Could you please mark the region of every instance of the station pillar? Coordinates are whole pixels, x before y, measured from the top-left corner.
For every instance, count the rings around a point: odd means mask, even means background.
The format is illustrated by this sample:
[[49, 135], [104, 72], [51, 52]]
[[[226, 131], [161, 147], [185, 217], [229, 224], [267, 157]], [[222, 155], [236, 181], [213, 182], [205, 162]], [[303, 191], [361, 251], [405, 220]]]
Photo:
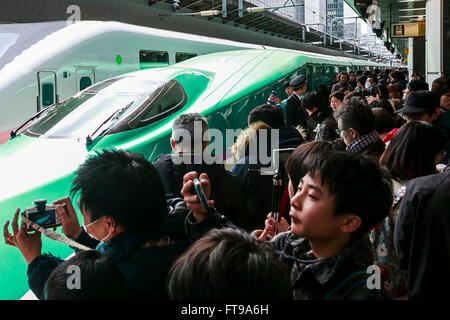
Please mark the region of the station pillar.
[[[444, 0], [427, 0], [426, 5], [426, 26], [425, 49], [426, 54], [425, 57], [425, 70], [426, 72], [425, 77], [430, 86], [433, 81], [444, 74], [444, 6]], [[445, 7], [449, 7], [447, 3]]]
[[413, 72], [417, 72], [420, 75], [426, 77], [425, 54], [425, 37], [412, 37], [408, 39], [408, 54], [407, 58], [408, 66], [409, 79], [411, 79]]

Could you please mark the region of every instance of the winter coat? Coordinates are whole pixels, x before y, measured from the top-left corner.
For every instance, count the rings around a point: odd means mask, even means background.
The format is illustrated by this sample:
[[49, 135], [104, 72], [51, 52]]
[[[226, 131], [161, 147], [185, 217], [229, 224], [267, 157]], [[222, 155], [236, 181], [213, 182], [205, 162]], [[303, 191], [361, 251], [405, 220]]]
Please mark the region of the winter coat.
[[[356, 240], [352, 241], [335, 256], [322, 259], [316, 260], [312, 252], [308, 239], [298, 237], [289, 231], [277, 235], [274, 239], [269, 242], [280, 254], [280, 259], [289, 265], [291, 270], [291, 282], [293, 287], [295, 300], [371, 300], [388, 299], [388, 297], [382, 288], [378, 288], [368, 289], [367, 280], [372, 273], [367, 271], [368, 267], [373, 264], [373, 257], [371, 253], [371, 248], [366, 239]], [[349, 283], [345, 284], [346, 279]], [[337, 288], [341, 285], [341, 289]]]
[[[156, 158], [153, 164], [159, 173], [165, 189], [166, 194], [172, 194], [177, 197], [181, 197], [180, 193], [183, 181], [183, 176], [190, 171], [196, 171], [199, 175], [204, 172], [208, 175], [211, 185], [211, 192], [210, 199], [215, 200], [215, 207], [223, 214], [224, 214], [239, 227], [246, 229], [250, 219], [242, 187], [238, 179], [225, 169], [224, 165], [216, 163], [211, 164], [207, 164], [203, 161], [199, 164], [194, 164], [196, 154], [190, 153], [176, 153], [172, 154], [162, 154]], [[179, 163], [180, 157], [185, 157], [193, 164], [185, 163]]]
[[318, 110], [311, 114], [310, 116], [314, 121], [316, 123], [316, 127], [314, 131], [315, 133], [315, 140], [320, 140], [333, 141], [340, 136], [335, 132], [338, 127], [337, 122], [332, 115], [332, 110], [326, 110]]
[[394, 233], [394, 239], [395, 251], [402, 266], [408, 270], [408, 298], [423, 300], [450, 300], [450, 293], [448, 286], [450, 279], [450, 195], [450, 166], [442, 173], [417, 178], [410, 181], [400, 207]]
[[285, 110], [286, 117], [285, 122], [287, 126], [295, 127], [300, 125], [302, 127], [306, 129], [308, 128], [307, 120], [309, 116], [302, 106], [301, 100], [296, 94], [292, 94], [286, 101]]

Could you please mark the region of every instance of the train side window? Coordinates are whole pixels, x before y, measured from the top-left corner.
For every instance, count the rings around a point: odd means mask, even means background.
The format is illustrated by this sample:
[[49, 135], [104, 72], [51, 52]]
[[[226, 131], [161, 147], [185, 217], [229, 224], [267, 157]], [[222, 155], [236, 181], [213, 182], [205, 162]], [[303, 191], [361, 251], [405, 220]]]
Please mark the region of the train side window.
[[92, 82], [90, 78], [91, 77], [84, 76], [80, 78], [80, 91], [90, 86], [91, 86]]
[[175, 56], [175, 59], [176, 63], [184, 61], [197, 56], [197, 54], [193, 53], [185, 53], [177, 52]]
[[184, 90], [181, 86], [175, 79], [165, 85], [165, 87], [158, 95], [150, 104], [147, 108], [149, 109], [141, 118], [141, 126], [147, 124], [151, 122], [157, 121], [171, 114], [180, 109], [185, 105], [186, 101], [186, 95]]
[[50, 82], [46, 82], [42, 84], [42, 106], [48, 106], [54, 103], [54, 84]]
[[167, 51], [160, 51], [144, 50], [140, 50], [139, 55], [140, 65], [140, 69], [144, 69], [160, 67], [168, 66], [169, 64], [169, 56]]

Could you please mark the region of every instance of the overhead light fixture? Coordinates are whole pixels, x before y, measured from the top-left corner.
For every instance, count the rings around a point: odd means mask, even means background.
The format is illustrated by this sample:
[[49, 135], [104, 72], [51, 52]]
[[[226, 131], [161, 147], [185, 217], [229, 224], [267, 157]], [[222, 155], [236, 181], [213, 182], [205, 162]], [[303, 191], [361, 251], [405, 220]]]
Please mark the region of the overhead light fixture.
[[426, 8], [411, 8], [407, 9], [397, 9], [400, 11], [413, 11], [426, 10]]
[[249, 7], [251, 8], [246, 8], [245, 11], [251, 13], [259, 12], [263, 12], [267, 10], [269, 8], [263, 7]]
[[413, 15], [409, 16], [399, 16], [399, 18], [425, 18], [425, 16], [423, 15]]
[[205, 10], [207, 11], [194, 12], [182, 13], [174, 12], [176, 13], [166, 14], [159, 14], [159, 16], [197, 16], [195, 15], [204, 16], [214, 16], [219, 15], [223, 12], [220, 10]]

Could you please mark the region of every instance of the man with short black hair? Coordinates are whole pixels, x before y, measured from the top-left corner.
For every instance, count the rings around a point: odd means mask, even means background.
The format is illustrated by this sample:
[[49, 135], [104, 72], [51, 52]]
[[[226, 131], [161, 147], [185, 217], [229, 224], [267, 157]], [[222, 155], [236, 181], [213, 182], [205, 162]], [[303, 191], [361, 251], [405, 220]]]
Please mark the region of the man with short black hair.
[[[167, 275], [171, 265], [190, 243], [184, 222], [189, 212], [180, 198], [177, 203], [166, 201], [162, 184], [157, 171], [142, 155], [123, 150], [111, 150], [105, 149], [92, 154], [87, 159], [77, 170], [71, 186], [71, 199], [67, 197], [54, 201], [56, 214], [60, 219], [63, 233], [83, 246], [108, 254], [120, 270], [125, 279], [127, 289], [126, 296], [133, 299], [167, 299], [165, 287]], [[19, 249], [27, 264], [28, 286], [39, 299], [45, 298], [45, 284], [51, 273], [63, 260], [50, 254], [41, 252], [42, 248], [41, 232], [29, 233], [26, 224], [22, 221], [20, 230], [17, 228], [20, 209], [17, 209], [12, 222], [13, 234], [8, 233], [9, 220], [4, 224], [4, 235], [6, 243]], [[83, 218], [83, 227], [80, 226], [72, 201], [76, 199]], [[177, 236], [175, 244], [168, 241], [168, 237]], [[179, 214], [180, 218], [175, 221], [169, 218]], [[109, 290], [107, 285], [97, 290]], [[67, 282], [63, 280], [62, 286]]]
[[376, 130], [374, 128], [374, 116], [372, 111], [368, 105], [363, 103], [356, 99], [351, 99], [347, 101], [339, 108], [335, 114], [338, 124], [338, 128], [337, 130], [347, 146], [346, 151], [351, 152], [355, 152], [373, 156], [379, 159], [385, 148], [385, 146]]

